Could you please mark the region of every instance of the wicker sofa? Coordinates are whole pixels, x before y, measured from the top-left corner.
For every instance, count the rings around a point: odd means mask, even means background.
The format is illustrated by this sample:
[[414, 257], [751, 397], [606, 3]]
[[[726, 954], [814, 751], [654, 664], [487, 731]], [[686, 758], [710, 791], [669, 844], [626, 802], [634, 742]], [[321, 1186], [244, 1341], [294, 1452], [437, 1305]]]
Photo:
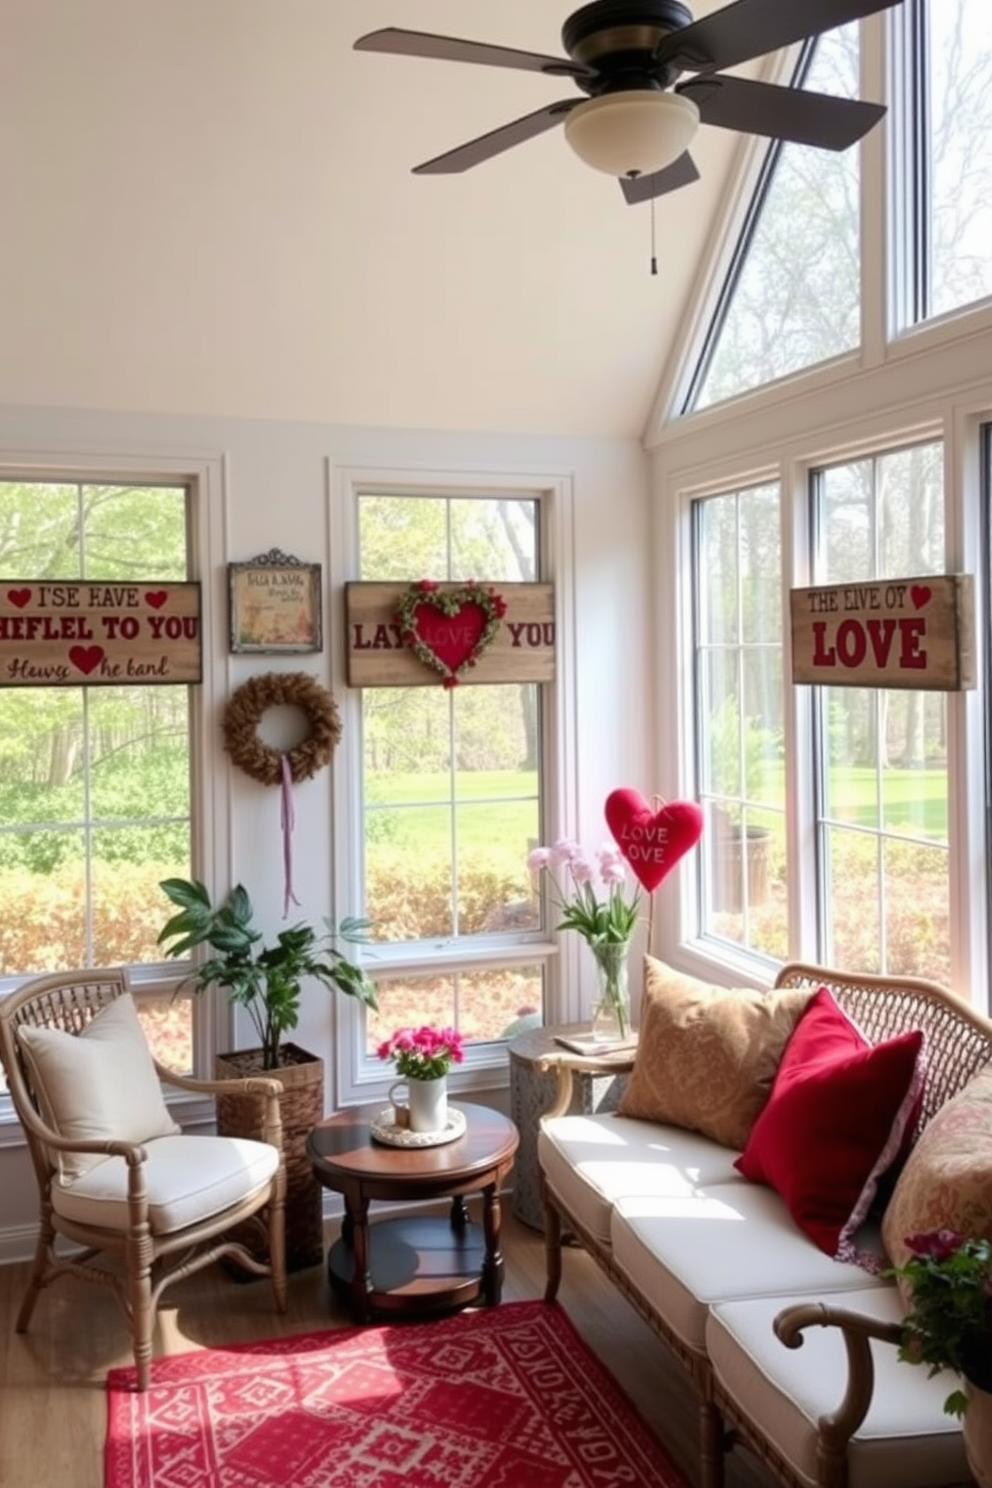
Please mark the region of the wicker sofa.
[[[721, 1488], [725, 1454], [738, 1442], [751, 1449], [787, 1488], [940, 1488], [970, 1482], [960, 1425], [942, 1411], [948, 1381], [900, 1362], [896, 1352], [904, 1306], [895, 1283], [881, 1274], [891, 1258], [882, 1243], [886, 1217], [896, 1206], [900, 1188], [879, 1189], [874, 1211], [857, 1228], [856, 1265], [826, 1253], [799, 1228], [779, 1191], [744, 1177], [735, 1165], [738, 1151], [695, 1129], [619, 1114], [568, 1115], [572, 1070], [598, 1068], [596, 1061], [556, 1052], [543, 1062], [558, 1075], [558, 1098], [542, 1120], [537, 1149], [546, 1212], [547, 1301], [556, 1300], [562, 1274], [562, 1236], [584, 1247], [685, 1367], [698, 1395], [698, 1480], [703, 1488]], [[940, 1110], [984, 1081], [991, 1102], [992, 1024], [938, 985], [915, 979], [847, 976], [821, 967], [795, 964], [784, 967], [769, 994], [815, 994], [824, 987], [873, 1049], [922, 1029], [926, 1071], [906, 1125], [903, 1173]], [[648, 1035], [642, 1007], [642, 1044], [627, 1065], [632, 1081]], [[982, 1129], [987, 1129], [992, 1103], [980, 1109]], [[992, 1192], [983, 1176], [985, 1199], [992, 1217]]]

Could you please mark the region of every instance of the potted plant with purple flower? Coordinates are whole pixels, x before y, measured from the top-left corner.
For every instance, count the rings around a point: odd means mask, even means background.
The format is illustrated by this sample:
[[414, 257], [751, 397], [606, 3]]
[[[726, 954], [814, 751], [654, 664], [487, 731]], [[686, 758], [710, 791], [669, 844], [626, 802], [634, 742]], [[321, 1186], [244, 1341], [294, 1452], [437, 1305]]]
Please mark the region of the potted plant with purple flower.
[[992, 1241], [983, 1237], [968, 1237], [949, 1228], [907, 1236], [904, 1242], [911, 1252], [907, 1261], [886, 1273], [905, 1281], [912, 1304], [903, 1321], [903, 1338], [898, 1357], [912, 1364], [927, 1364], [931, 1376], [948, 1369], [962, 1377], [963, 1385], [951, 1389], [944, 1403], [945, 1412], [963, 1418], [966, 1449], [973, 1472], [979, 1483], [992, 1484]]

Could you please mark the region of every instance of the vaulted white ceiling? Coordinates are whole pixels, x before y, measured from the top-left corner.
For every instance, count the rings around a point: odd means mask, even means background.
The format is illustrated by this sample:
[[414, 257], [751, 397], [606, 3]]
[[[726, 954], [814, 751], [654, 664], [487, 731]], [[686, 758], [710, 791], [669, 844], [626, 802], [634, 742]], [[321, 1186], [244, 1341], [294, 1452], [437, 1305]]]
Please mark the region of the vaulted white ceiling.
[[[558, 54], [566, 0], [131, 0], [4, 0], [0, 85], [0, 402], [420, 427], [638, 437], [646, 420], [739, 151], [737, 135], [704, 128], [692, 150], [703, 180], [657, 203], [658, 277], [650, 276], [650, 208], [626, 206], [617, 183], [580, 165], [557, 129], [463, 175], [414, 178], [411, 166], [558, 97], [571, 96], [573, 85], [532, 74], [353, 52], [352, 41], [369, 30], [392, 24]], [[698, 16], [719, 7], [715, 0], [692, 7]]]

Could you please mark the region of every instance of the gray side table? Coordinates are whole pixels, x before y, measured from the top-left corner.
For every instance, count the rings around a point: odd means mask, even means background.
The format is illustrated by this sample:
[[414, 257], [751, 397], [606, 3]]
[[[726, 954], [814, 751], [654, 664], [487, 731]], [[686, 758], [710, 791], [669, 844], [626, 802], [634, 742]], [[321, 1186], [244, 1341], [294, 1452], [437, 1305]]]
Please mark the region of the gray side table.
[[[556, 1078], [553, 1072], [541, 1072], [536, 1067], [537, 1060], [558, 1047], [553, 1039], [560, 1034], [589, 1034], [588, 1022], [539, 1028], [519, 1035], [508, 1043], [510, 1084], [510, 1114], [519, 1131], [520, 1139], [513, 1176], [512, 1208], [515, 1216], [531, 1227], [542, 1231], [544, 1222], [537, 1154], [537, 1142], [540, 1118], [553, 1102], [556, 1091]], [[625, 1075], [595, 1075], [584, 1073], [573, 1073], [573, 1098], [570, 1111], [577, 1114], [615, 1111], [627, 1079]]]

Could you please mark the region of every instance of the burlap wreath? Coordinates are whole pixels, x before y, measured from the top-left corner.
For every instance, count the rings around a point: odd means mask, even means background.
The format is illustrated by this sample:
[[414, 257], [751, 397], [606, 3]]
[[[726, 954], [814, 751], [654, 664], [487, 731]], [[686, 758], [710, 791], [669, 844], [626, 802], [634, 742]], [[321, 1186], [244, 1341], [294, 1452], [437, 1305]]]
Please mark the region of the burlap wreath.
[[301, 743], [286, 753], [293, 783], [310, 778], [330, 761], [341, 734], [340, 716], [334, 698], [328, 690], [307, 673], [267, 674], [254, 677], [236, 689], [224, 709], [222, 724], [225, 748], [234, 763], [252, 778], [266, 785], [279, 785], [282, 780], [282, 753], [262, 742], [256, 730], [264, 712], [275, 706], [288, 705], [300, 708], [309, 718], [312, 730]]

